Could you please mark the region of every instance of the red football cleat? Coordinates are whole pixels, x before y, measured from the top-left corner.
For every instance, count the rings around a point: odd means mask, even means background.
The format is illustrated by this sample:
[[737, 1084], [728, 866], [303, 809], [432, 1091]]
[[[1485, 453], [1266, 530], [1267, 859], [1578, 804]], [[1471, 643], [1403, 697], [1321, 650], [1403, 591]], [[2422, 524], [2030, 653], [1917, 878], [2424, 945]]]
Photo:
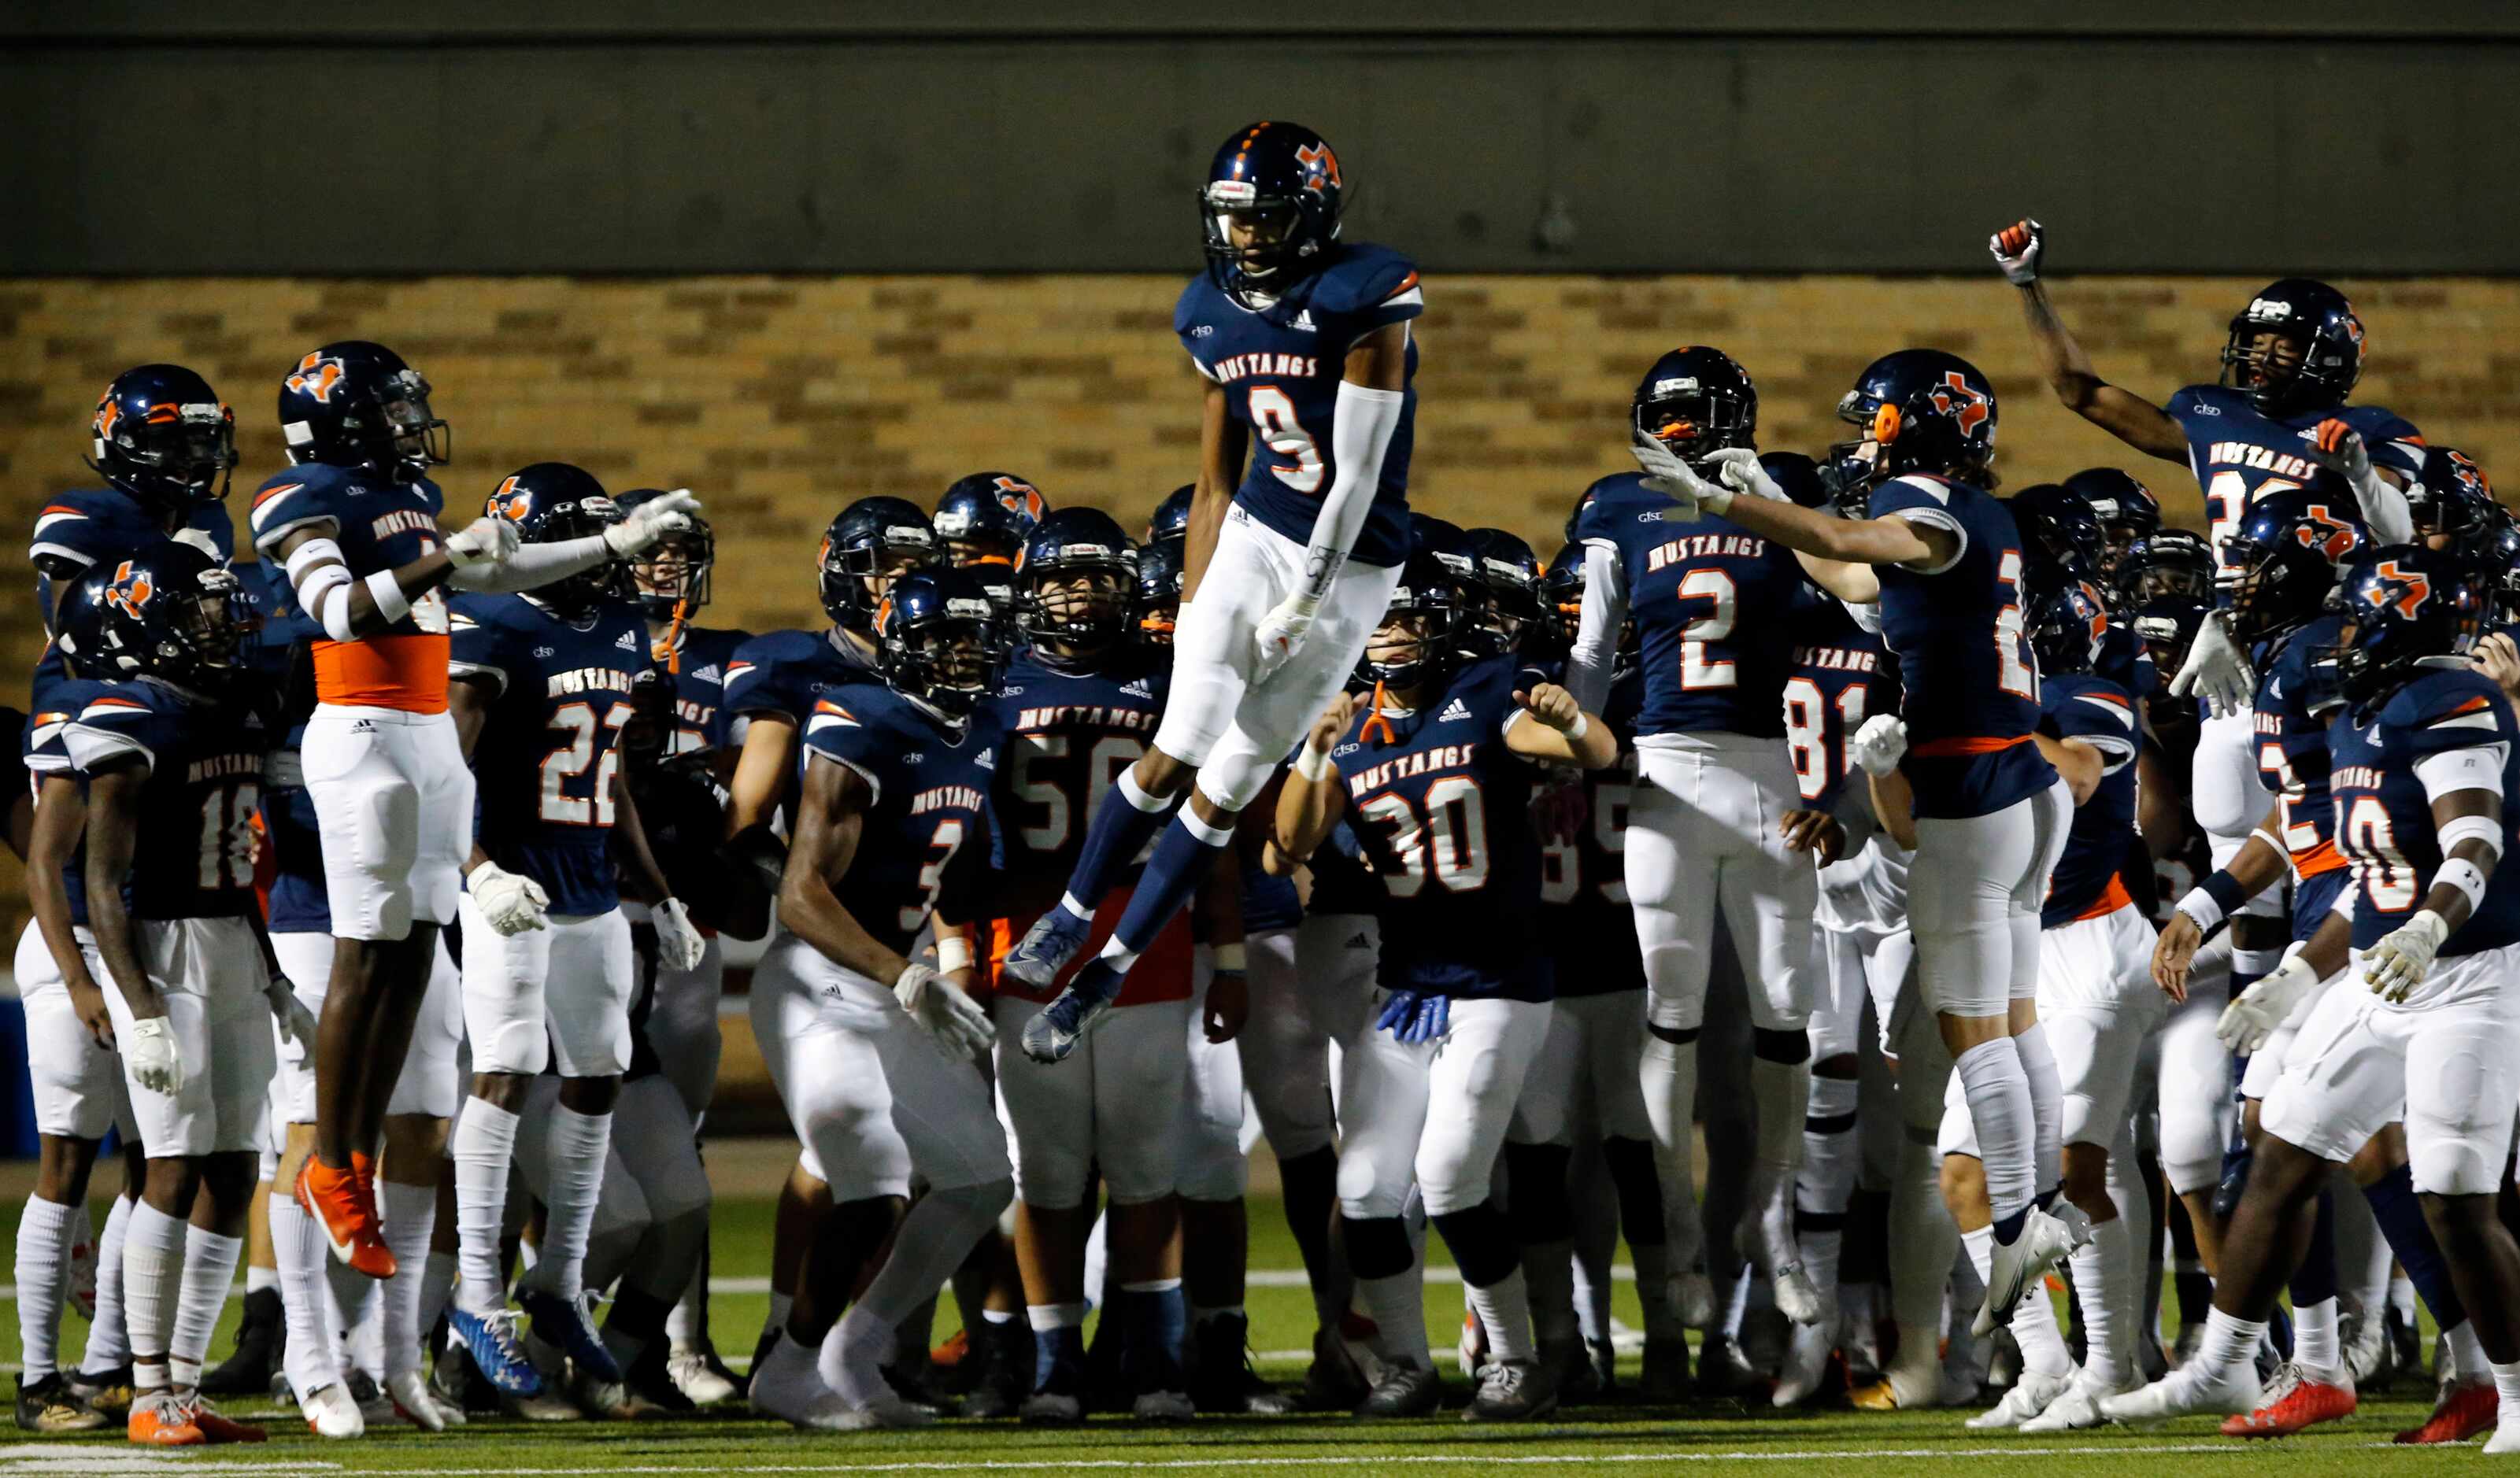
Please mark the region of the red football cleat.
[[220, 1413], [205, 1400], [195, 1398], [190, 1405], [189, 1414], [208, 1444], [259, 1444], [268, 1440], [264, 1429], [233, 1420]]
[[2421, 1426], [2397, 1433], [2394, 1442], [2403, 1445], [2429, 1445], [2458, 1443], [2496, 1426], [2499, 1402], [2495, 1384], [2489, 1380], [2457, 1381], [2444, 1387], [2430, 1417]]
[[332, 1169], [310, 1154], [294, 1184], [294, 1196], [299, 1205], [322, 1229], [335, 1256], [359, 1274], [381, 1280], [392, 1277], [398, 1262], [382, 1240], [370, 1184], [359, 1174], [358, 1155], [350, 1172]]
[[129, 1442], [136, 1445], [172, 1447], [202, 1445], [209, 1439], [196, 1423], [192, 1411], [163, 1390], [142, 1394], [131, 1403], [126, 1423], [126, 1434]]
[[2355, 1413], [2359, 1400], [2348, 1373], [2341, 1384], [2317, 1377], [2306, 1367], [2288, 1363], [2272, 1382], [2261, 1405], [2250, 1412], [2228, 1417], [2221, 1426], [2223, 1435], [2245, 1438], [2267, 1438], [2293, 1435], [2316, 1424], [2342, 1419]]

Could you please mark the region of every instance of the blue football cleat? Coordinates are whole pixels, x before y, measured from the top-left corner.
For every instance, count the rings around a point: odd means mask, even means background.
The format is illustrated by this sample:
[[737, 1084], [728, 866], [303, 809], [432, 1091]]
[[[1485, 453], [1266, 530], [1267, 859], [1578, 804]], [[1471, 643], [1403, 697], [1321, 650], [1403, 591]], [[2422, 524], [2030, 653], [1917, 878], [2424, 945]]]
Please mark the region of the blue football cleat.
[[1003, 968], [1009, 974], [1040, 990], [1052, 987], [1060, 971], [1084, 949], [1092, 928], [1092, 918], [1074, 916], [1063, 903], [1054, 905], [1040, 917], [1009, 955]]
[[536, 1396], [542, 1389], [541, 1376], [523, 1352], [517, 1333], [517, 1314], [504, 1309], [488, 1315], [477, 1315], [452, 1305], [446, 1310], [451, 1330], [463, 1343], [474, 1366], [491, 1385], [503, 1393], [520, 1398]]
[[1039, 1063], [1053, 1063], [1066, 1058], [1099, 1018], [1110, 1008], [1124, 979], [1124, 973], [1100, 958], [1088, 964], [1054, 1000], [1025, 1023], [1020, 1040], [1026, 1055]]
[[523, 1311], [533, 1318], [538, 1335], [561, 1345], [574, 1364], [578, 1374], [607, 1383], [619, 1384], [623, 1379], [618, 1364], [606, 1346], [583, 1302], [556, 1294], [519, 1287], [518, 1302]]

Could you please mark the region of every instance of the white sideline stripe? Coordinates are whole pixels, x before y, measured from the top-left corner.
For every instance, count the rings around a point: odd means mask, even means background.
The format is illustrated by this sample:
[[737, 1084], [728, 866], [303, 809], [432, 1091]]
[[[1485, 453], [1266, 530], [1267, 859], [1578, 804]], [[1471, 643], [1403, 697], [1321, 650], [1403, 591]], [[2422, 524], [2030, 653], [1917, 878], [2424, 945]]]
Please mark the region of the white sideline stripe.
[[[1255, 1269], [1246, 1271], [1245, 1279], [1249, 1286], [1277, 1289], [1303, 1288], [1308, 1286], [1307, 1276], [1301, 1269]], [[770, 1280], [765, 1276], [725, 1276], [710, 1278], [709, 1287], [711, 1294], [747, 1295], [765, 1295], [770, 1292]], [[1448, 1266], [1426, 1268], [1423, 1281], [1432, 1284], [1457, 1284], [1462, 1280], [1457, 1269]], [[1614, 1281], [1633, 1282], [1636, 1275], [1630, 1265], [1618, 1264], [1611, 1269]], [[17, 1289], [14, 1283], [0, 1284], [0, 1301], [16, 1301]]]

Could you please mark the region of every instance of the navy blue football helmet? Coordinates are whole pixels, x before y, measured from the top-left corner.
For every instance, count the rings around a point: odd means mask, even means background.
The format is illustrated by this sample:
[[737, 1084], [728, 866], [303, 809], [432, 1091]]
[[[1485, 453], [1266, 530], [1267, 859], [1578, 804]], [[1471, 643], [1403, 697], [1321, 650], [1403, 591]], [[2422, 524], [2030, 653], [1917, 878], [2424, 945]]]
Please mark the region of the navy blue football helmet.
[[398, 481], [409, 481], [449, 461], [448, 424], [429, 410], [430, 384], [389, 348], [361, 339], [329, 343], [305, 355], [284, 381], [279, 393], [279, 419], [292, 463], [370, 468]]
[[1148, 543], [1139, 550], [1132, 606], [1132, 625], [1137, 638], [1150, 647], [1169, 647], [1173, 641], [1185, 579], [1185, 540], [1165, 539]]
[[943, 541], [950, 561], [959, 567], [979, 563], [1012, 564], [1024, 547], [1027, 538], [1049, 510], [1037, 486], [1017, 475], [1002, 471], [980, 471], [956, 480], [939, 500], [932, 522], [936, 535]]
[[2326, 494], [2292, 487], [2260, 495], [2223, 547], [2224, 561], [2234, 573], [2229, 582], [2232, 636], [2245, 643], [2262, 642], [2294, 630], [2317, 616], [2336, 583], [2338, 566], [2369, 542], [2357, 509]]
[[1536, 590], [1546, 626], [1563, 647], [1570, 648], [1580, 634], [1581, 608], [1588, 578], [1585, 545], [1568, 543], [1560, 547], [1541, 573]]
[[234, 414], [202, 376], [188, 369], [170, 364], [148, 364], [125, 371], [110, 383], [97, 405], [91, 424], [93, 454], [87, 464], [115, 488], [161, 515], [190, 504], [224, 499], [238, 456], [234, 444]]
[[2156, 675], [2156, 694], [2143, 696], [2166, 696], [2169, 682], [2185, 665], [2192, 644], [2213, 607], [2209, 600], [2171, 593], [2156, 597], [2138, 606], [2132, 624], [2136, 636], [2144, 643]]
[[824, 611], [837, 627], [871, 633], [881, 589], [872, 587], [907, 570], [942, 566], [942, 549], [926, 514], [901, 498], [878, 495], [857, 499], [836, 515], [828, 528], [818, 555], [818, 592]]
[[1194, 484], [1187, 484], [1177, 489], [1158, 504], [1146, 527], [1145, 539], [1148, 544], [1186, 538], [1192, 505], [1195, 490]]
[[2109, 627], [2109, 614], [2094, 582], [2076, 578], [2031, 600], [2027, 635], [2043, 675], [2084, 673], [2092, 669]]
[[2348, 561], [2331, 606], [2345, 617], [2334, 649], [2339, 694], [2367, 711], [2415, 675], [2421, 665], [2466, 667], [2465, 655], [2482, 629], [2488, 602], [2467, 561], [2453, 553], [2410, 544], [2368, 548]]
[[2077, 494], [2059, 483], [2043, 483], [2031, 486], [2003, 500], [2022, 537], [2025, 582], [2033, 592], [2049, 593], [2076, 580], [2099, 580], [2107, 550], [2101, 526], [2090, 506]]
[[1868, 498], [1872, 484], [1912, 471], [1944, 476], [1991, 489], [1999, 406], [1990, 382], [1974, 366], [1955, 355], [1934, 349], [1907, 349], [1882, 357], [1866, 368], [1838, 406], [1838, 418], [1859, 428], [1860, 440], [1832, 446], [1842, 497]]
[[1437, 516], [1413, 511], [1410, 515], [1412, 553], [1428, 553], [1440, 560], [1456, 581], [1467, 583], [1475, 578], [1476, 555], [1468, 532], [1457, 524]]
[[81, 577], [57, 583], [50, 626], [51, 643], [61, 650], [74, 676], [103, 680], [119, 675], [103, 663], [102, 642], [104, 613], [101, 598], [105, 583], [84, 577], [96, 572], [92, 565]]
[[2495, 607], [2494, 620], [2498, 625], [2520, 624], [2520, 521], [2507, 516], [2498, 521], [2479, 565], [2494, 596]]
[[2105, 538], [2104, 574], [2111, 574], [2134, 543], [2163, 529], [2158, 498], [2138, 478], [2117, 468], [2098, 467], [2084, 470], [2065, 479], [2064, 486], [2082, 497], [2099, 522]]
[[1339, 237], [1343, 207], [1343, 183], [1337, 158], [1321, 135], [1297, 123], [1262, 120], [1238, 130], [1217, 152], [1197, 196], [1209, 274], [1218, 287], [1246, 308], [1259, 308], [1319, 267]]
[[1758, 399], [1755, 385], [1741, 366], [1721, 349], [1692, 344], [1667, 352], [1656, 361], [1640, 381], [1632, 398], [1632, 432], [1639, 439], [1662, 442], [1692, 468], [1701, 467], [1716, 450], [1755, 445]]
[[1017, 557], [1013, 571], [1015, 621], [1024, 638], [1037, 646], [1050, 643], [1093, 652], [1108, 648], [1124, 636], [1135, 592], [1139, 558], [1117, 521], [1099, 510], [1079, 505], [1051, 513], [1036, 525]]
[[892, 580], [874, 616], [879, 666], [886, 685], [955, 720], [966, 716], [997, 692], [1012, 655], [1012, 644], [985, 587], [969, 570], [936, 567], [912, 570]]
[[2264, 287], [2230, 322], [2222, 359], [2222, 384], [2243, 391], [2255, 408], [2272, 418], [2335, 408], [2344, 403], [2359, 381], [2364, 352], [2364, 329], [2349, 300], [2336, 289], [2313, 279], [2284, 279]]
[[247, 669], [243, 644], [253, 622], [241, 580], [217, 557], [190, 543], [171, 540], [153, 545], [121, 560], [97, 563], [73, 601], [72, 628], [88, 633], [77, 638], [83, 650], [71, 654], [85, 675], [112, 681], [147, 676], [201, 693], [219, 690]]
[[[1431, 549], [1421, 548], [1408, 556], [1380, 626], [1367, 639], [1357, 671], [1362, 681], [1404, 691], [1446, 679], [1455, 668], [1465, 649], [1474, 614], [1469, 587], [1454, 565]], [[1410, 620], [1414, 629], [1395, 631], [1401, 621]]]
[[[522, 544], [554, 544], [600, 535], [622, 522], [623, 515], [597, 478], [574, 465], [554, 462], [533, 464], [505, 478], [485, 502], [484, 515], [516, 524]], [[592, 612], [605, 600], [634, 600], [636, 593], [628, 565], [617, 558], [530, 591], [530, 598], [565, 618], [574, 619]]]
[[2418, 540], [2439, 548], [2476, 550], [2490, 540], [2501, 513], [2483, 470], [2466, 454], [2446, 446], [2427, 446], [2417, 475], [2405, 490]]
[[1538, 590], [1540, 569], [1536, 556], [1526, 541], [1505, 529], [1484, 527], [1467, 530], [1473, 553], [1473, 586], [1478, 608], [1467, 637], [1473, 649], [1483, 655], [1503, 655], [1515, 649], [1526, 627], [1541, 614]]
[[[698, 514], [690, 514], [691, 528], [665, 536], [630, 562], [638, 601], [649, 619], [655, 621], [686, 620], [711, 603], [715, 538], [709, 524]], [[623, 492], [612, 501], [625, 518], [652, 499], [665, 495], [663, 489], [642, 488]]]
[[2138, 607], [2159, 597], [2175, 595], [2211, 604], [2217, 570], [2211, 550], [2203, 537], [2185, 529], [2166, 528], [2137, 539], [2117, 561], [2114, 572], [2118, 603], [2128, 608]]

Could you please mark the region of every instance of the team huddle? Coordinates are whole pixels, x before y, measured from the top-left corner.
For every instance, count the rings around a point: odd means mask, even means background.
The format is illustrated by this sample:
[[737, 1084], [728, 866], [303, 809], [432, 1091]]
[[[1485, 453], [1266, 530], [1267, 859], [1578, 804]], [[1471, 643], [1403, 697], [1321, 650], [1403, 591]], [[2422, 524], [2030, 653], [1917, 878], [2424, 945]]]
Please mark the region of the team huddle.
[[[2036, 221], [1993, 238], [2058, 397], [2135, 450], [2189, 467], [2211, 529], [2169, 528], [2139, 477], [2109, 467], [1997, 496], [1995, 389], [1963, 359], [1915, 347], [1871, 362], [1836, 408], [1850, 438], [1812, 455], [1760, 448], [1752, 376], [1716, 347], [1677, 348], [1644, 372], [1622, 428], [1640, 469], [1584, 488], [1553, 554], [1408, 509], [1420, 278], [1400, 252], [1342, 240], [1340, 162], [1310, 129], [1262, 121], [1227, 141], [1198, 195], [1208, 259], [1173, 320], [1202, 390], [1200, 465], [1138, 531], [1002, 470], [962, 477], [932, 511], [878, 495], [840, 511], [814, 560], [824, 630], [708, 628], [714, 544], [699, 499], [536, 462], [449, 517], [428, 381], [380, 343], [326, 343], [286, 370], [278, 406], [290, 461], [230, 515], [234, 414], [198, 374], [152, 364], [117, 377], [93, 421], [95, 487], [45, 504], [29, 549], [50, 638], [22, 726], [30, 923], [17, 953], [43, 1157], [19, 1228], [20, 1425], [170, 1446], [265, 1440], [213, 1400], [284, 1392], [325, 1437], [507, 1415], [619, 1418], [735, 1405], [812, 1430], [1295, 1411], [1423, 1417], [1449, 1404], [1424, 1317], [1428, 1227], [1460, 1270], [1468, 1419], [1526, 1422], [1619, 1392], [1611, 1265], [1624, 1237], [1644, 1325], [1635, 1395], [1976, 1410], [1968, 1427], [2054, 1431], [2212, 1411], [2231, 1436], [2277, 1436], [2352, 1413], [2360, 1385], [2421, 1371], [2416, 1300], [2438, 1326], [2436, 1411], [2400, 1440], [2520, 1452], [2520, 1249], [2498, 1213], [2520, 1098], [2520, 873], [2505, 876], [2520, 671], [2520, 529], [2472, 461], [2352, 395], [2364, 327], [2337, 291], [2289, 278], [2234, 316], [2220, 377], [2155, 404], [2100, 380], [2045, 294]], [[701, 1160], [729, 940], [767, 941], [749, 981], [750, 1026], [797, 1142], [775, 1221], [770, 1320], [740, 1375], [709, 1341], [711, 1187]], [[1243, 1308], [1246, 1153], [1268, 1140], [1318, 1320], [1300, 1389], [1257, 1376]], [[126, 1187], [92, 1230], [87, 1180], [118, 1126]], [[236, 1352], [204, 1368], [239, 1261], [251, 1263]], [[90, 1321], [82, 1363], [60, 1360], [65, 1303]], [[965, 1327], [931, 1351], [940, 1286]]]

